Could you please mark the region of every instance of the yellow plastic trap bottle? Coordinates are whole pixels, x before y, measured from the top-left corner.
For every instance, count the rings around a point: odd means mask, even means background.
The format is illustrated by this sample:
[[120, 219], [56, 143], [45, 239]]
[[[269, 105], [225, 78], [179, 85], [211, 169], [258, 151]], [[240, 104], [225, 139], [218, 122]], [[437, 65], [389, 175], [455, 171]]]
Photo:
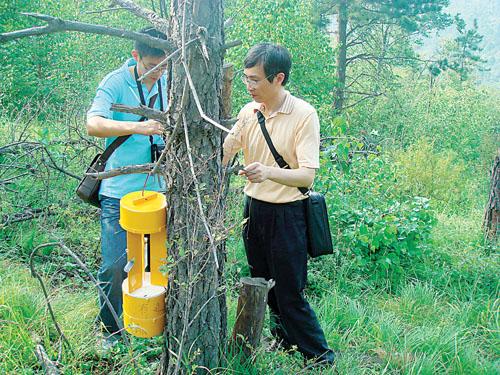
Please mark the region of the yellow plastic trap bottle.
[[[127, 194], [120, 200], [120, 224], [127, 233], [127, 265], [124, 270], [129, 274], [122, 284], [123, 300], [123, 312], [124, 324], [126, 331], [137, 337], [149, 338], [163, 333], [165, 321], [165, 289], [168, 281], [167, 276], [160, 272], [160, 267], [166, 264], [167, 251], [166, 246], [166, 199], [163, 194], [151, 191], [139, 191]], [[145, 249], [147, 245], [150, 256], [150, 272], [145, 272]]]

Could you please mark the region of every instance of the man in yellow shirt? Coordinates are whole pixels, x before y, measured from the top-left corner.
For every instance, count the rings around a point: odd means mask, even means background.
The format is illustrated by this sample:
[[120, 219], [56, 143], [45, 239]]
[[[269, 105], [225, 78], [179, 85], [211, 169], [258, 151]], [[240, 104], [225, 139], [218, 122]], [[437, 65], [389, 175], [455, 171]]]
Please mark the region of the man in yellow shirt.
[[[307, 276], [307, 243], [304, 199], [308, 199], [297, 188], [312, 186], [316, 171], [319, 167], [319, 120], [315, 109], [308, 103], [291, 95], [284, 87], [288, 80], [291, 66], [291, 56], [284, 47], [268, 43], [261, 43], [250, 49], [244, 61], [245, 67], [242, 78], [253, 100], [240, 111], [237, 122], [224, 142], [224, 165], [239, 151], [243, 149], [245, 168], [239, 173], [248, 179], [244, 190], [246, 199], [244, 215], [247, 220], [243, 229], [243, 239], [252, 277], [259, 277], [276, 280], [276, 285], [269, 293], [268, 302], [271, 312], [271, 331], [283, 347], [287, 349], [295, 345], [305, 358], [333, 364], [334, 354], [328, 346], [317, 318], [303, 294]], [[258, 110], [264, 115], [266, 128], [277, 151], [289, 165], [291, 169], [283, 169], [278, 166], [266, 142], [257, 119]]]

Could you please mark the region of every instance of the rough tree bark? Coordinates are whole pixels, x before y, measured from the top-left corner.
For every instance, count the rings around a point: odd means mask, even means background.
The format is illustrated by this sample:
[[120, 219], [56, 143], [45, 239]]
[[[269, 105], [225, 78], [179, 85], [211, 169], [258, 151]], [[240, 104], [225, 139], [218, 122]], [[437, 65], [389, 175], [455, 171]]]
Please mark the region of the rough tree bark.
[[498, 231], [500, 222], [500, 148], [493, 164], [491, 175], [491, 181], [489, 199], [486, 207], [483, 225], [485, 232], [486, 236], [492, 239], [496, 239], [498, 235]]
[[[225, 188], [227, 184], [221, 162], [222, 133], [218, 124], [221, 113], [221, 87], [224, 51], [229, 46], [224, 44], [222, 0], [170, 0], [170, 17], [168, 21], [128, 0], [114, 0], [113, 4], [121, 6], [141, 18], [146, 19], [162, 31], [168, 30], [168, 41], [151, 38], [136, 33], [100, 25], [84, 24], [42, 15], [29, 15], [46, 21], [49, 25], [0, 34], [0, 44], [15, 39], [63, 31], [74, 31], [103, 34], [142, 41], [152, 46], [165, 49], [173, 57], [169, 62], [169, 107], [166, 114], [156, 114], [162, 119], [169, 136], [166, 148], [165, 168], [162, 172], [167, 181], [169, 277], [165, 334], [166, 340], [160, 372], [164, 374], [203, 372], [220, 366], [226, 343], [226, 305], [223, 273], [224, 245], [215, 243], [212, 231], [219, 231], [224, 216]], [[152, 165], [140, 166], [143, 171], [151, 169]], [[161, 0], [163, 15], [166, 9], [165, 1]], [[127, 109], [131, 112], [144, 109]]]
[[340, 0], [338, 7], [338, 44], [337, 67], [337, 85], [335, 91], [334, 108], [337, 113], [341, 112], [343, 107], [345, 96], [347, 53], [347, 33], [348, 11], [347, 0]]
[[[217, 264], [211, 246], [210, 236], [203, 224], [197, 204], [196, 189], [200, 189], [204, 198], [204, 210], [210, 222], [219, 222], [223, 200], [223, 170], [221, 166], [221, 132], [201, 118], [191, 90], [187, 89], [186, 73], [181, 60], [173, 61], [171, 71], [170, 104], [172, 108], [172, 122], [182, 129], [186, 125], [191, 150], [187, 149], [184, 131], [174, 133], [173, 146], [167, 156], [166, 170], [168, 206], [169, 252], [172, 263], [170, 271], [167, 304], [167, 322], [165, 332], [167, 340], [167, 352], [163, 355], [162, 373], [170, 374], [184, 371], [195, 364], [203, 368], [214, 368], [220, 365], [220, 358], [226, 342], [226, 306], [223, 277], [223, 261], [222, 247], [217, 247]], [[223, 31], [223, 0], [193, 0], [189, 2], [173, 0], [171, 4], [171, 22], [169, 35], [179, 42], [199, 36], [206, 45], [207, 56], [202, 45], [187, 49], [184, 58], [194, 82], [201, 106], [207, 115], [215, 120], [219, 120], [220, 112], [224, 36]], [[186, 155], [191, 152], [193, 157], [199, 186], [188, 172], [191, 167]]]

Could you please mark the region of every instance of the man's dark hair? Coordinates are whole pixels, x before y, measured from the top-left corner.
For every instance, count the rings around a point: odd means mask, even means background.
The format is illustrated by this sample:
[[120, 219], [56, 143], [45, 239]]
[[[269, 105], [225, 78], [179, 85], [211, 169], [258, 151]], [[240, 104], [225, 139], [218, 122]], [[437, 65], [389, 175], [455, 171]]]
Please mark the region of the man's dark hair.
[[[138, 53], [140, 57], [150, 56], [153, 57], [162, 57], [166, 54], [164, 50], [152, 47], [139, 41], [135, 41], [134, 48]], [[166, 40], [167, 36], [163, 33], [151, 27], [147, 27], [139, 31], [140, 33], [148, 35], [157, 38]]]
[[248, 52], [245, 58], [244, 63], [245, 68], [251, 68], [262, 63], [264, 72], [269, 82], [271, 82], [278, 73], [284, 73], [285, 77], [282, 83], [283, 87], [287, 83], [291, 67], [291, 58], [290, 54], [286, 48], [282, 46], [270, 43], [261, 43], [252, 47]]

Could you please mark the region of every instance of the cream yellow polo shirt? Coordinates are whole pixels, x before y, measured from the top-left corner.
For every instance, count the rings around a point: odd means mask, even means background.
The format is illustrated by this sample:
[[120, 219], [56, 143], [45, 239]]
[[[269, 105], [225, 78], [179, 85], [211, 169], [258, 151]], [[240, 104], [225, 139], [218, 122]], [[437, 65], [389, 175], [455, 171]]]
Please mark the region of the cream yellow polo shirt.
[[[266, 118], [266, 127], [276, 149], [292, 169], [303, 167], [319, 169], [319, 150], [320, 140], [319, 121], [316, 110], [309, 104], [285, 91], [285, 100], [279, 109], [269, 116], [264, 106], [259, 103], [252, 102], [243, 107], [238, 116], [238, 120], [225, 140], [223, 146], [225, 155], [233, 155], [242, 149], [244, 156], [244, 164], [248, 165], [254, 162], [259, 162], [267, 166], [279, 167], [276, 162], [266, 142], [257, 119], [256, 111], [260, 110]], [[296, 187], [291, 187], [274, 182], [269, 179], [261, 183], [247, 183], [244, 189], [245, 194], [256, 199], [273, 203], [283, 203], [296, 201], [306, 198]]]

